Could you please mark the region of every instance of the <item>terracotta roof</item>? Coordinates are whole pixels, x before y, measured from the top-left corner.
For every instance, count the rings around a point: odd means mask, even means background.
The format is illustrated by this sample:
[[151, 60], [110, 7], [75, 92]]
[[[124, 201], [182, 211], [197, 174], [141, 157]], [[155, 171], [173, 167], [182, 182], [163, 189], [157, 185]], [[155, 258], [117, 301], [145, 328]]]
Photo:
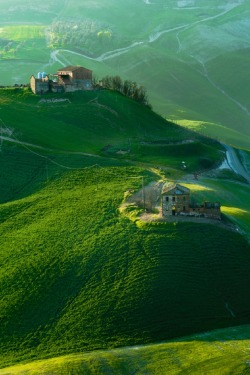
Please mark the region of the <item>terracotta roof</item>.
[[72, 72], [78, 70], [80, 68], [82, 68], [86, 70], [90, 71], [92, 70], [79, 66], [67, 66], [63, 68], [57, 70], [57, 72], [61, 71], [68, 72]]

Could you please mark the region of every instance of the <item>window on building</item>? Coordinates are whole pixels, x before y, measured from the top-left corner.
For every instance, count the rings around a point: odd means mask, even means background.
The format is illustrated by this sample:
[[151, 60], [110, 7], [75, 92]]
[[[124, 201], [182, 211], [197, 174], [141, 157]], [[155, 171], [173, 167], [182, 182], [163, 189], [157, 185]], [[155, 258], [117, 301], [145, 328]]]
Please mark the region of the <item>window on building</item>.
[[175, 202], [175, 196], [173, 196], [172, 199], [173, 202]]
[[169, 200], [169, 197], [166, 197], [166, 202], [170, 201]]

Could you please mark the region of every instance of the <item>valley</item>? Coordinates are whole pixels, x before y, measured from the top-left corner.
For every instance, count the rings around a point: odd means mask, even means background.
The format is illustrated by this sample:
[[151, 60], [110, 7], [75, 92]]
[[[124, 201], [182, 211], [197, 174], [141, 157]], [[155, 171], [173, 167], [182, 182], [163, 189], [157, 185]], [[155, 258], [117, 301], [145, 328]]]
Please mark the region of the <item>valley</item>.
[[[42, 5], [38, 3], [29, 11], [34, 13], [33, 24], [27, 11], [29, 2], [24, 0], [22, 7], [15, 6], [16, 1], [12, 0], [13, 5], [6, 9], [12, 16], [10, 24], [5, 20], [1, 26], [2, 48], [2, 58], [0, 63], [3, 84], [27, 83], [31, 74], [45, 70], [49, 73], [64, 65], [81, 65], [91, 68], [99, 79], [108, 74], [119, 75], [124, 79], [134, 80], [147, 88], [154, 110], [169, 119], [239, 148], [249, 150], [249, 108], [245, 98], [250, 96], [247, 74], [247, 56], [249, 48], [248, 35], [248, 18], [249, 9], [246, 1], [238, 0], [229, 4], [223, 1], [210, 3], [209, 8], [203, 0], [192, 2], [171, 1], [167, 2], [147, 2], [139, 1], [133, 2], [133, 12], [126, 13], [132, 3], [122, 4], [118, 7], [113, 4], [113, 0], [91, 3], [86, 1], [80, 5], [76, 0], [55, 2], [50, 5]], [[36, 22], [39, 14], [39, 26]], [[84, 18], [79, 17], [82, 11]], [[58, 16], [54, 18], [57, 10]]]

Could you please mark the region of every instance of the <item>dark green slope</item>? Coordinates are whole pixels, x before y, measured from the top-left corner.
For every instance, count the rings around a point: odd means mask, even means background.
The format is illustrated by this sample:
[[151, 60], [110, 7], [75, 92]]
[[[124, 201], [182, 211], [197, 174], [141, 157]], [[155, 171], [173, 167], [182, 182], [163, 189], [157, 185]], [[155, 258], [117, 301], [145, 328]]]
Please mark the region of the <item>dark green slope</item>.
[[96, 374], [133, 374], [142, 375], [149, 374], [156, 375], [160, 374], [163, 375], [190, 374], [194, 375], [207, 374], [216, 375], [225, 374], [249, 374], [249, 368], [248, 359], [249, 335], [250, 325], [242, 325], [244, 326], [231, 327], [190, 336], [175, 340], [155, 344], [129, 347], [109, 350], [100, 350], [78, 354], [73, 354], [42, 360], [30, 362], [26, 364], [20, 364], [0, 370], [1, 375], [7, 375], [12, 374], [39, 375], [58, 374], [56, 375], [75, 374], [93, 375]]
[[196, 228], [191, 224], [145, 224], [141, 229], [117, 212], [125, 191], [141, 187], [139, 175], [143, 174], [148, 182], [153, 175], [134, 167], [95, 167], [82, 170], [68, 172], [36, 193], [18, 201], [2, 204], [0, 208], [0, 232], [1, 266], [0, 278], [1, 300], [1, 365], [34, 358], [51, 357], [65, 353], [159, 341], [189, 333], [249, 322], [250, 306], [248, 295], [250, 255], [248, 243], [237, 233], [207, 225], [197, 224]]
[[[218, 144], [213, 141], [167, 121], [149, 109], [130, 99], [112, 91], [100, 90], [88, 92], [82, 92], [60, 95], [47, 95], [43, 97], [33, 95], [28, 89], [0, 89], [1, 117], [2, 127], [14, 130], [13, 134], [19, 141], [23, 141], [58, 151], [85, 152], [99, 154], [112, 154], [117, 157], [116, 151], [123, 150], [130, 151], [125, 158], [137, 159], [144, 151], [141, 146], [149, 144], [154, 147], [155, 157], [162, 158], [162, 153], [158, 152], [159, 146], [165, 145], [165, 155], [168, 156], [168, 150], [166, 146], [174, 144], [177, 150], [182, 150], [181, 142], [188, 140], [194, 141], [194, 151], [190, 145], [191, 156], [195, 154], [201, 157], [211, 157], [212, 162], [219, 158]], [[197, 153], [196, 144], [202, 142], [202, 146]], [[52, 100], [66, 100], [61, 102], [56, 102]]]
[[[208, 168], [219, 163], [223, 156], [220, 145], [212, 140], [198, 135], [165, 120], [147, 108], [121, 95], [111, 91], [78, 92], [73, 94], [36, 96], [26, 89], [0, 89], [0, 102], [1, 108], [0, 135], [13, 141], [1, 140], [0, 167], [0, 203], [26, 196], [35, 191], [48, 181], [63, 173], [69, 169], [96, 164], [107, 165], [123, 164], [127, 161], [149, 163], [153, 166], [165, 166], [180, 169], [184, 158], [189, 172], [198, 171]], [[95, 159], [88, 158], [86, 154], [96, 155]], [[66, 100], [61, 102], [52, 102], [56, 99]]]
[[[100, 153], [103, 147], [110, 145], [119, 147], [124, 146], [128, 148], [131, 143], [146, 140], [162, 140], [167, 138], [171, 140], [183, 140], [189, 137], [198, 138], [194, 134], [166, 121], [152, 111], [137, 103], [121, 95], [111, 91], [102, 90], [87, 92], [70, 93], [61, 95], [53, 94], [42, 97], [33, 95], [28, 89], [0, 89], [1, 118], [5, 126], [16, 131], [15, 135], [21, 140], [49, 148], [67, 151], [79, 151]], [[59, 103], [54, 100], [65, 100]]]

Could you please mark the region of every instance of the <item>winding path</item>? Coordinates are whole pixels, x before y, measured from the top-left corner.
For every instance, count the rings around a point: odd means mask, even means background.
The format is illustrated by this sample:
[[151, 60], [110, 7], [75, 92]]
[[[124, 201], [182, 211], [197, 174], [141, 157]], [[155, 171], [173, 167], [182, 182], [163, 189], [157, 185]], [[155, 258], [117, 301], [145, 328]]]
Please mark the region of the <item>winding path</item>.
[[[236, 8], [242, 4], [238, 3], [230, 5], [227, 5], [225, 10], [213, 16], [207, 17], [201, 20], [190, 23], [167, 29], [157, 32], [150, 34], [147, 41], [141, 41], [132, 43], [130, 46], [120, 48], [106, 52], [97, 57], [92, 57], [83, 53], [79, 53], [71, 50], [65, 49], [58, 49], [51, 52], [50, 59], [49, 63], [44, 66], [49, 66], [56, 62], [60, 63], [62, 66], [66, 63], [70, 64], [72, 63], [63, 56], [64, 61], [58, 57], [60, 52], [66, 52], [70, 54], [77, 55], [92, 61], [102, 62], [106, 60], [111, 59], [120, 55], [126, 53], [131, 49], [140, 45], [143, 45], [148, 43], [152, 43], [158, 40], [162, 35], [176, 31], [178, 31], [176, 35], [178, 42], [179, 48], [179, 52], [181, 47], [180, 37], [180, 33], [198, 24], [216, 19], [228, 13], [232, 10]], [[147, 0], [144, 0], [144, 4], [151, 5], [155, 3], [153, 3]]]
[[98, 57], [94, 58], [87, 55], [70, 50], [66, 49], [58, 49], [51, 52], [50, 57], [50, 62], [43, 66], [45, 67], [50, 66], [54, 63], [57, 62], [64, 66], [66, 61], [70, 66], [71, 62], [69, 60], [64, 57], [63, 56], [64, 61], [58, 58], [58, 54], [62, 52], [66, 52], [73, 55], [77, 55], [92, 61], [102, 62], [111, 58], [116, 57], [127, 52], [131, 49], [139, 45], [141, 45], [145, 43], [143, 42], [135, 42], [130, 45], [130, 46], [122, 48], [120, 48], [110, 51], [104, 53]]
[[224, 144], [223, 145], [226, 150], [226, 156], [228, 164], [232, 170], [243, 177], [250, 183], [250, 176], [246, 169], [245, 170], [244, 166], [239, 159], [238, 156], [235, 151], [231, 146]]
[[[243, 177], [250, 183], [250, 175], [240, 160], [234, 149], [230, 146], [225, 144], [222, 144], [223, 146], [226, 150], [226, 156], [227, 162], [230, 168], [235, 172]], [[13, 137], [9, 137], [1, 135], [0, 136], [1, 145], [3, 141], [5, 141], [18, 144], [23, 146], [24, 147], [29, 151], [34, 154], [43, 158], [45, 158], [53, 162], [51, 159], [43, 155], [41, 155], [30, 149], [30, 147], [46, 151], [52, 151], [52, 149], [42, 147], [42, 146], [37, 145], [21, 141]], [[70, 152], [60, 151], [61, 153], [70, 154], [76, 154], [84, 156], [88, 156], [98, 158], [103, 158], [100, 156], [95, 154], [91, 154], [82, 152]], [[63, 167], [65, 166], [59, 165]]]

